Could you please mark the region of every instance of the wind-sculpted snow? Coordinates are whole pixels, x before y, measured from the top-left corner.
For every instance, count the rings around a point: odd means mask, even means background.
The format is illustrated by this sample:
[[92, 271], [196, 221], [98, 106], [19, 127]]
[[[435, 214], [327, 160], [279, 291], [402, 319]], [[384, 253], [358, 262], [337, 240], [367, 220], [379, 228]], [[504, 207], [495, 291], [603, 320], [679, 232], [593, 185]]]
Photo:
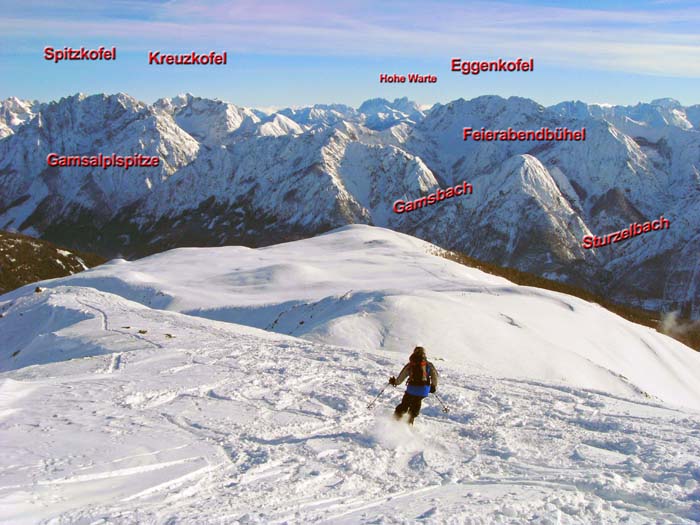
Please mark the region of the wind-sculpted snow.
[[[434, 396], [427, 400], [412, 430], [388, 417], [401, 392], [389, 388], [371, 412], [365, 406], [403, 364], [407, 354], [333, 346], [146, 307], [91, 288], [59, 286], [34, 295], [30, 290], [0, 298], [2, 334], [25, 335], [30, 328], [32, 341], [13, 339], [25, 360], [21, 369], [0, 373], [0, 513], [2, 521], [18, 525], [33, 523], [309, 523], [344, 524], [368, 523], [541, 524], [627, 523], [692, 524], [700, 519], [700, 414], [690, 409], [679, 410], [633, 394], [616, 395], [547, 381], [498, 378], [482, 373], [438, 346], [428, 348], [441, 376], [439, 394], [451, 411], [445, 415]], [[491, 306], [499, 295], [477, 292], [478, 288], [515, 289], [502, 281], [464, 268], [462, 278], [470, 275], [474, 290], [465, 293], [479, 298], [481, 315], [464, 317], [488, 329]], [[392, 252], [410, 267], [409, 252], [424, 246], [417, 241], [396, 235], [363, 239]], [[547, 294], [551, 322], [583, 315], [583, 306], [568, 298]], [[533, 302], [503, 321], [523, 339], [533, 336], [525, 312]], [[264, 300], [266, 286], [250, 273], [231, 277]], [[301, 280], [317, 281], [324, 273], [310, 263], [295, 270]], [[425, 278], [460, 283], [456, 269], [430, 277], [437, 268], [424, 267]], [[506, 348], [484, 330], [482, 337], [501, 351], [515, 369], [519, 364]], [[618, 320], [621, 333], [609, 349], [617, 351], [634, 329]], [[331, 235], [321, 239], [326, 246], [335, 245], [340, 257], [351, 255], [338, 249], [350, 239]], [[42, 363], [52, 348], [56, 362], [30, 367], [32, 358]], [[2, 350], [3, 370], [12, 361]], [[267, 273], [283, 275], [289, 270], [279, 267]], [[367, 259], [363, 270], [366, 274], [374, 263]], [[179, 251], [192, 258], [197, 250]], [[660, 361], [668, 354], [658, 347]], [[347, 277], [359, 270], [345, 269]], [[220, 256], [209, 263], [223, 264]]]
[[[352, 226], [311, 239], [257, 249], [238, 247], [175, 250], [132, 262], [117, 261], [79, 274], [46, 282], [46, 287], [77, 286], [98, 289], [150, 307], [221, 321], [236, 323], [320, 342], [367, 351], [382, 349], [393, 354], [420, 344], [429, 348], [433, 355], [471, 370], [504, 377], [562, 383], [642, 399], [653, 398], [685, 406], [696, 406], [700, 395], [700, 355], [674, 340], [651, 329], [627, 321], [594, 304], [558, 293], [515, 285], [506, 280], [432, 255], [438, 248], [412, 237], [379, 228]], [[16, 301], [33, 290], [27, 286], [4, 296]]]
[[[488, 96], [436, 105], [426, 112], [408, 99], [370, 99], [356, 109], [338, 103], [266, 112], [188, 95], [162, 99], [151, 105], [120, 95], [71, 96], [47, 105], [12, 99], [2, 102], [0, 125], [0, 227], [24, 232], [79, 249], [114, 256], [138, 257], [180, 246], [242, 244], [260, 246], [314, 235], [347, 224], [360, 223], [392, 228], [487, 261], [565, 281], [619, 301], [655, 309], [681, 309], [697, 317], [700, 300], [695, 260], [673, 254], [692, 252], [700, 222], [696, 204], [700, 183], [700, 138], [698, 106], [684, 107], [670, 98], [627, 107], [567, 101], [548, 108], [525, 98]], [[159, 155], [161, 166], [133, 170], [48, 167], [45, 159], [49, 152], [80, 155], [104, 153]], [[585, 142], [508, 142], [463, 140], [463, 127], [524, 130], [563, 127], [588, 129]], [[671, 228], [652, 240], [637, 238], [607, 248], [582, 250], [583, 234], [603, 235], [626, 228], [630, 222], [652, 220], [662, 215], [671, 221]], [[397, 199], [412, 200], [463, 181], [474, 185], [474, 194], [400, 216], [391, 207]]]

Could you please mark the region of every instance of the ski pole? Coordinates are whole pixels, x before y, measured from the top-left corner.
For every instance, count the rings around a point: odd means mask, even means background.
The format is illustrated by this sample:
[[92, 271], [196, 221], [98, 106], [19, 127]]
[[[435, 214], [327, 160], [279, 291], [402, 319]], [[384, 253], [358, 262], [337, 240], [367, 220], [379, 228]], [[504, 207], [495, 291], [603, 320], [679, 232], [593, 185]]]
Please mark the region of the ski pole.
[[390, 384], [387, 384], [367, 406], [368, 409], [372, 409], [378, 399], [383, 393], [389, 385]]
[[444, 414], [449, 412], [449, 408], [447, 406], [437, 394], [438, 393], [434, 393], [435, 396], [438, 400], [442, 406]]

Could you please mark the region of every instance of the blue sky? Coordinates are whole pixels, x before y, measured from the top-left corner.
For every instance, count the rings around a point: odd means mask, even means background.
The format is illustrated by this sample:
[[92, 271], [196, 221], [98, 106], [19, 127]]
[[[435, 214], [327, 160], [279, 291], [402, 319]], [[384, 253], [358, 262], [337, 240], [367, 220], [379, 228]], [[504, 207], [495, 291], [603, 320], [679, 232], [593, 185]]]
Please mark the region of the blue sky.
[[[544, 104], [575, 99], [587, 101], [630, 104], [662, 97], [673, 97], [688, 105], [700, 103], [700, 3], [680, 0], [556, 2], [544, 1], [465, 2], [461, 1], [421, 2], [403, 0], [373, 1], [197, 1], [190, 0], [144, 1], [120, 0], [109, 2], [74, 0], [3, 2], [0, 30], [0, 98], [11, 96], [49, 101], [74, 93], [125, 92], [147, 102], [186, 92], [249, 106], [270, 107], [337, 102], [358, 106], [366, 98], [407, 96], [424, 104], [489, 94], [526, 96]], [[452, 56], [464, 59], [535, 58], [534, 73], [484, 73], [475, 77], [449, 71]], [[147, 66], [147, 57], [150, 50], [166, 53], [228, 51], [228, 66]], [[43, 47], [92, 47], [116, 45], [119, 59], [114, 62], [50, 62], [43, 60]], [[423, 85], [390, 85], [378, 83], [379, 73], [413, 73], [437, 74], [438, 83]]]

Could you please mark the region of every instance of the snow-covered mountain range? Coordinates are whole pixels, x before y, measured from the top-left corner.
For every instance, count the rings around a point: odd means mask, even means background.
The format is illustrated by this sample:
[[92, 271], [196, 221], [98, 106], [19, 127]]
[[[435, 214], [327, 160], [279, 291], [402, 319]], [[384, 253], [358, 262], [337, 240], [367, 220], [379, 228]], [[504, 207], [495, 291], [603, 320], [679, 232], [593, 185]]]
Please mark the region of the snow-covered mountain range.
[[[700, 383], [700, 354], [651, 329], [631, 323], [594, 304], [564, 294], [521, 286], [434, 255], [435, 245], [386, 229], [355, 225], [311, 239], [255, 249], [238, 246], [177, 249], [132, 262], [118, 260], [76, 275], [28, 286], [0, 296], [0, 444], [0, 515], [10, 523], [496, 523], [638, 523], [691, 524], [700, 519]], [[429, 397], [412, 431], [388, 418], [401, 393], [389, 387], [373, 412], [366, 405], [404, 364], [411, 347], [422, 342], [440, 373], [439, 396], [452, 410], [443, 414], [439, 399]]]
[[[570, 101], [546, 108], [529, 99], [488, 96], [439, 104], [426, 111], [406, 99], [367, 101], [357, 109], [342, 105], [325, 105], [268, 112], [186, 95], [146, 104], [121, 94], [68, 97], [46, 105], [12, 99], [3, 102], [0, 125], [4, 139], [0, 140], [0, 228], [18, 230], [70, 246], [107, 255], [139, 256], [178, 246], [238, 244], [259, 245], [303, 237], [350, 223], [367, 223], [406, 232], [470, 256], [584, 286], [622, 302], [700, 315], [700, 206], [700, 106], [685, 107], [668, 98], [634, 106], [609, 106]], [[582, 128], [587, 128], [586, 142], [463, 142], [462, 127], [492, 129]], [[48, 167], [45, 159], [51, 151], [62, 154], [139, 153], [158, 156], [163, 160], [158, 168], [117, 169]], [[661, 214], [672, 222], [670, 229], [590, 251], [581, 247], [583, 235], [602, 235], [626, 228], [631, 222], [657, 219]], [[464, 180], [474, 185], [474, 194], [405, 214], [394, 214], [391, 204], [398, 199], [411, 200]]]

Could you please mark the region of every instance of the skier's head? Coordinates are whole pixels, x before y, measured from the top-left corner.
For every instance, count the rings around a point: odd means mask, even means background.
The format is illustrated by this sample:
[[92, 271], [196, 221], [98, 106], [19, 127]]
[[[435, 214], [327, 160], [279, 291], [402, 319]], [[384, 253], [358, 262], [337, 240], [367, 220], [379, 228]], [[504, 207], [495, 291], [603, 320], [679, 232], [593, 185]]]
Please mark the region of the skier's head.
[[412, 354], [410, 358], [411, 361], [418, 361], [416, 362], [425, 361], [427, 358], [425, 349], [421, 346], [416, 346], [414, 349]]

